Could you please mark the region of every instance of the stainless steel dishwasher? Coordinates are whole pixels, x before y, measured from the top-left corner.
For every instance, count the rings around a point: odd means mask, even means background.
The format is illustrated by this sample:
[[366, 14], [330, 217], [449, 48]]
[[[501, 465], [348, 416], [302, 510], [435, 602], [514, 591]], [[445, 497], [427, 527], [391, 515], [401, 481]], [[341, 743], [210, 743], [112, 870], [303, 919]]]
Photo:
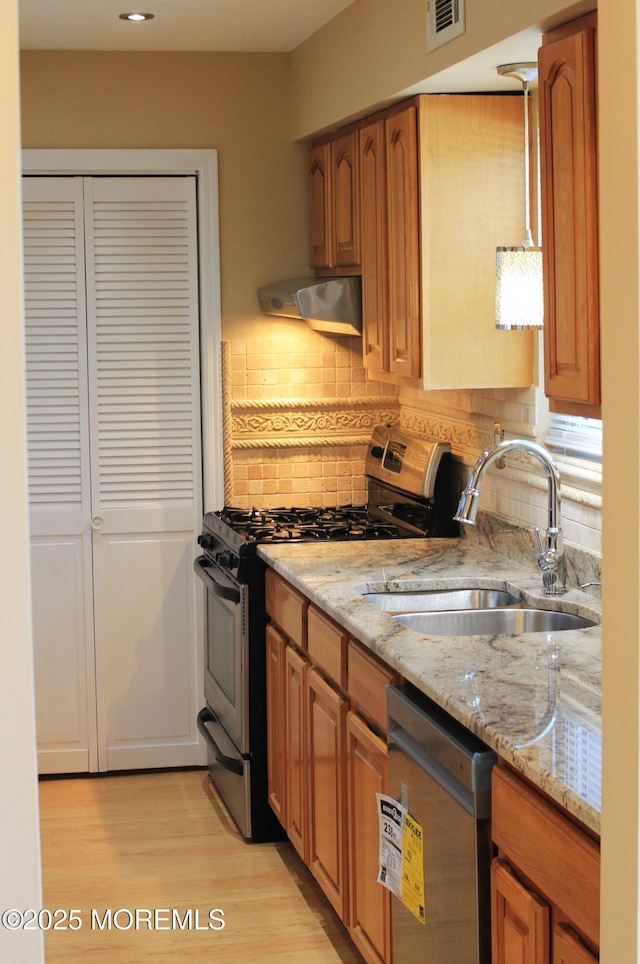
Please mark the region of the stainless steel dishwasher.
[[410, 684], [387, 687], [389, 766], [389, 794], [405, 808], [422, 831], [424, 898], [424, 923], [417, 919], [399, 898], [392, 897], [393, 964], [489, 964], [491, 957], [490, 911], [490, 865], [492, 850], [490, 831], [490, 805], [491, 771], [497, 757], [486, 745]]

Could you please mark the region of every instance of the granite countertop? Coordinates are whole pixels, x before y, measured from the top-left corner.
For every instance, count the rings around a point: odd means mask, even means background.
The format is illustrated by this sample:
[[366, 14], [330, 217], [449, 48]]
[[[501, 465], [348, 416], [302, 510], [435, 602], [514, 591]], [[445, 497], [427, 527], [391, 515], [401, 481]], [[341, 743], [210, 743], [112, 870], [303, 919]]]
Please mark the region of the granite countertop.
[[[534, 560], [529, 568], [463, 539], [404, 539], [389, 541], [275, 545], [261, 545], [257, 551], [264, 560], [309, 599], [480, 738], [591, 830], [600, 833], [601, 785], [601, 637], [599, 600], [575, 588], [555, 600], [543, 596], [541, 577]], [[530, 604], [566, 610], [597, 620], [599, 625], [586, 629], [505, 636], [425, 636], [408, 629], [362, 596], [364, 592], [394, 589], [418, 590], [479, 586], [516, 591]]]

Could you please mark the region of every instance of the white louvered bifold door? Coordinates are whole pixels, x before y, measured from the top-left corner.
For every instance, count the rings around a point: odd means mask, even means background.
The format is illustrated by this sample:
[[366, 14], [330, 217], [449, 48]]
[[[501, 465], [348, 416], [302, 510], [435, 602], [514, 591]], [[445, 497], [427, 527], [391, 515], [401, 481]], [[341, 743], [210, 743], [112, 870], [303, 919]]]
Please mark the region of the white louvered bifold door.
[[200, 486], [197, 248], [195, 178], [123, 178], [90, 178], [85, 182], [87, 293], [92, 502], [94, 533], [94, 565], [99, 758], [103, 770], [197, 763], [195, 643], [194, 541], [201, 521]]
[[82, 450], [90, 481], [90, 502], [83, 524], [92, 541], [93, 591], [98, 770], [191, 765], [200, 762], [196, 724], [199, 665], [195, 623], [194, 544], [201, 517], [197, 244], [195, 177], [97, 177], [82, 179], [83, 193], [87, 331], [88, 443]]
[[23, 178], [24, 220], [24, 282], [25, 294], [30, 524], [38, 762], [40, 773], [88, 771], [97, 768], [91, 545], [87, 367], [83, 208], [83, 182], [81, 178], [34, 178]]

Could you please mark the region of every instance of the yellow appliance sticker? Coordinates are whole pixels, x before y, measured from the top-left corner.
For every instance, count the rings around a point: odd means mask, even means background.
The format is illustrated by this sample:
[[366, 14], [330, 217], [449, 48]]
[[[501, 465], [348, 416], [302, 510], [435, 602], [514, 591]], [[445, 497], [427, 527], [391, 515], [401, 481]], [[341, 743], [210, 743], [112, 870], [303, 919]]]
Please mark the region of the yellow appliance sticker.
[[423, 846], [423, 829], [406, 810], [403, 815], [402, 834], [402, 889], [401, 898], [403, 903], [421, 923], [425, 924], [425, 902], [424, 879]]

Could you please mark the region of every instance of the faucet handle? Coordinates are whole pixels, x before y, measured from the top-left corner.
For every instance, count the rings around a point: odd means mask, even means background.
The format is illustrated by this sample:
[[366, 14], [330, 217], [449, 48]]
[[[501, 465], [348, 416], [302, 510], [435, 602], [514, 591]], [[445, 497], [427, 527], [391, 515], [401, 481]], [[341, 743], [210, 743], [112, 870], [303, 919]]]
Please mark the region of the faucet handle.
[[542, 559], [543, 561], [546, 556], [546, 550], [542, 540], [542, 531], [539, 527], [535, 527], [534, 530], [538, 551], [539, 559], [539, 565]]

